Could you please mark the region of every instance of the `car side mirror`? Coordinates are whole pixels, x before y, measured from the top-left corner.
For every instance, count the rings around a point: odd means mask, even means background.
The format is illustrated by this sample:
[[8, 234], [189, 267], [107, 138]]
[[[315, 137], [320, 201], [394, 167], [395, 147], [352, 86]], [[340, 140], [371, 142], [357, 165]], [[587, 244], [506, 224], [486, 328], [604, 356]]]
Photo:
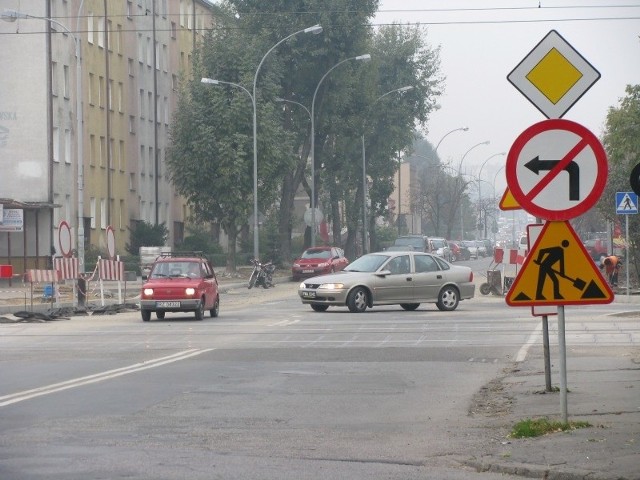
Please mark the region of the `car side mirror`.
[[391, 271], [387, 269], [386, 270], [382, 270], [376, 273], [377, 276], [384, 277], [388, 275], [391, 275]]

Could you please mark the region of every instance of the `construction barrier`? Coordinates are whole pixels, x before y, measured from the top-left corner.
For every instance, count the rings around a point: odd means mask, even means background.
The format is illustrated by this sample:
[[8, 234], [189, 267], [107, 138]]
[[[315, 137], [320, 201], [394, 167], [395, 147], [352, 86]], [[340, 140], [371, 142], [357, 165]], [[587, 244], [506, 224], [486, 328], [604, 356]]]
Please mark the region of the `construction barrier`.
[[62, 280], [76, 280], [79, 276], [79, 264], [77, 258], [69, 258], [56, 257], [54, 260], [54, 269], [59, 272], [59, 278]]
[[527, 254], [527, 250], [517, 249], [512, 249], [494, 248], [494, 263], [499, 264], [522, 265]]

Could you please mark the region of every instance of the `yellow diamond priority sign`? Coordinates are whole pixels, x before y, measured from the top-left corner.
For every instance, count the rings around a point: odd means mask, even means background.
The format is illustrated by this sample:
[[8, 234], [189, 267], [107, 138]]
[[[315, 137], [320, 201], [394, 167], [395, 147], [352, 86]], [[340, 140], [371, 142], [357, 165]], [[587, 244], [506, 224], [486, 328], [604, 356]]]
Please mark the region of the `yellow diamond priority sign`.
[[600, 73], [588, 62], [556, 31], [552, 29], [506, 78], [548, 118], [561, 118], [575, 103], [600, 77]]
[[521, 269], [506, 297], [506, 303], [511, 306], [574, 305], [611, 303], [614, 297], [613, 293], [568, 221], [552, 221], [545, 224], [537, 240], [529, 252]]

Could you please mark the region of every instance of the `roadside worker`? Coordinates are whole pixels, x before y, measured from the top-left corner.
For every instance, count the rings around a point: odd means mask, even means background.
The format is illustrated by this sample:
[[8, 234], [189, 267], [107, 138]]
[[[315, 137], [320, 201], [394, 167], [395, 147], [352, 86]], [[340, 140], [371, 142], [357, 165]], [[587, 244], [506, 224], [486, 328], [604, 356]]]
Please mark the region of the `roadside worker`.
[[621, 267], [619, 259], [615, 254], [610, 256], [604, 257], [601, 261], [600, 270], [604, 269], [604, 271], [611, 286], [617, 286], [618, 280], [618, 273]]

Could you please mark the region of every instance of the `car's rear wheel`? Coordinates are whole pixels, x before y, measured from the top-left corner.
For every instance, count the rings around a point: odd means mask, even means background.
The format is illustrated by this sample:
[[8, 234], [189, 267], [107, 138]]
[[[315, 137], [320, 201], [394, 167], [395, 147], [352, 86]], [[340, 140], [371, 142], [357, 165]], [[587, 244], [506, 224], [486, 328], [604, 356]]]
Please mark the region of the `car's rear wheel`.
[[204, 298], [202, 298], [199, 305], [195, 311], [195, 319], [198, 320], [203, 320], [204, 316]]
[[456, 287], [448, 285], [442, 288], [439, 294], [438, 299], [436, 303], [438, 309], [442, 311], [452, 311], [456, 309], [459, 303], [459, 292]]
[[210, 316], [215, 318], [219, 316], [219, 296], [217, 296], [215, 301], [213, 307], [210, 311]]
[[412, 303], [406, 304], [401, 304], [400, 305], [404, 310], [409, 311], [413, 311], [417, 309], [418, 308], [420, 304], [418, 303]]
[[311, 304], [312, 311], [313, 310], [317, 312], [323, 312], [327, 310], [329, 306], [328, 305], [318, 304]]
[[165, 317], [165, 312], [163, 311], [157, 311], [156, 313], [156, 317], [159, 319], [164, 319]]
[[149, 322], [151, 318], [151, 311], [149, 310], [141, 310], [141, 316], [143, 321], [145, 322]]
[[368, 295], [366, 289], [362, 287], [355, 287], [349, 294], [347, 300], [347, 305], [351, 313], [361, 313], [365, 311], [367, 307], [368, 303]]

